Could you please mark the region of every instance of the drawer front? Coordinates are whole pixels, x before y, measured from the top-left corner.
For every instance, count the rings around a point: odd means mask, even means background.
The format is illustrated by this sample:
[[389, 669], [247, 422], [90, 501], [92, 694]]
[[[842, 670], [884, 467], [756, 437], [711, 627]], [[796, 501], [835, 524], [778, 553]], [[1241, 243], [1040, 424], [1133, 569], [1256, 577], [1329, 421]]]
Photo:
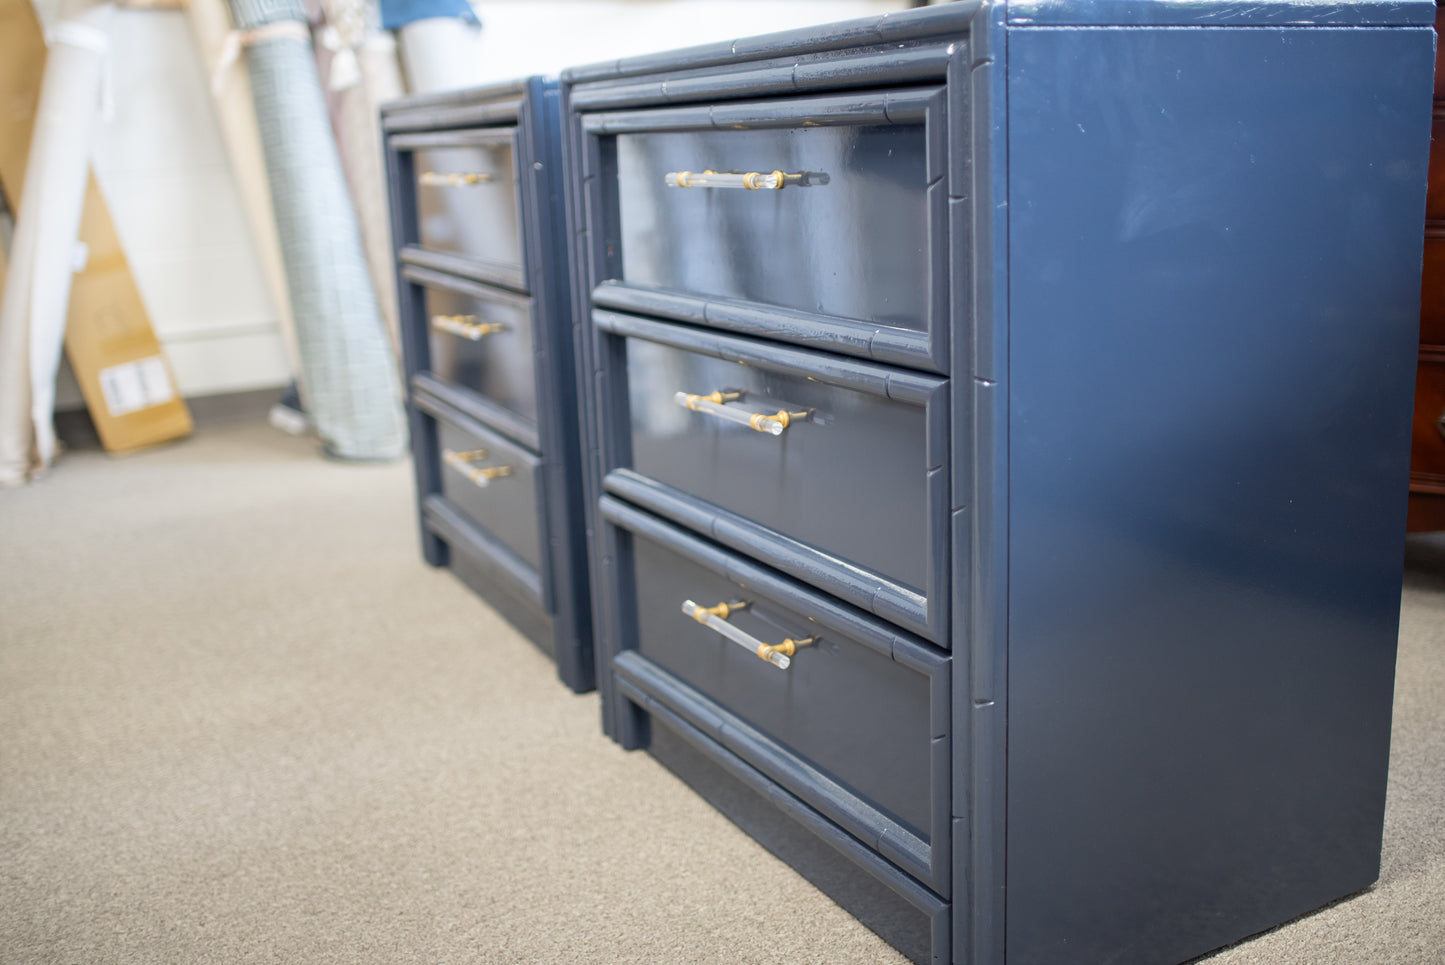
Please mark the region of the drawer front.
[[1421, 300], [1420, 343], [1430, 345], [1445, 345], [1445, 229], [1428, 226], [1424, 243]]
[[542, 550], [540, 506], [546, 505], [539, 491], [542, 481], [538, 457], [468, 418], [420, 399], [418, 403], [435, 417], [441, 462], [441, 495], [492, 538], [517, 554], [520, 559], [539, 573], [545, 572]]
[[599, 207], [607, 221], [597, 232], [608, 252], [598, 303], [810, 344], [826, 344], [828, 349], [943, 370], [940, 340], [947, 327], [947, 198], [939, 163], [946, 134], [934, 90], [792, 101], [778, 104], [681, 108], [590, 116], [585, 122], [598, 138], [596, 163], [612, 196]]
[[553, 618], [546, 607], [537, 574], [518, 561], [515, 555], [480, 531], [456, 508], [439, 495], [433, 494], [422, 501], [423, 526], [447, 545], [447, 566], [461, 581], [490, 604], [492, 608], [551, 656], [557, 657]]
[[427, 136], [406, 135], [393, 139], [416, 145], [412, 154], [418, 219], [416, 239], [423, 248], [476, 261], [520, 270], [523, 263], [515, 136], [515, 129]]
[[1432, 138], [1429, 156], [1426, 216], [1429, 220], [1445, 220], [1445, 110], [1436, 106], [1432, 122]]
[[648, 716], [648, 753], [764, 847], [785, 862], [910, 960], [921, 965], [940, 965], [951, 961], [951, 904], [861, 844], [717, 742], [697, 722], [651, 695], [641, 684], [619, 676], [618, 691]]
[[1412, 433], [1411, 474], [1412, 490], [1445, 494], [1445, 348], [1418, 363]]
[[532, 304], [529, 298], [460, 282], [443, 284], [430, 280], [424, 289], [425, 323], [428, 328], [431, 371], [442, 379], [475, 392], [535, 427], [538, 420], [536, 361], [534, 353]]
[[[751, 528], [771, 531], [772, 554], [749, 536], [739, 536], [744, 551], [815, 583], [821, 569], [856, 576], [858, 599], [829, 583], [823, 587], [934, 639], [946, 594], [946, 420], [943, 381], [725, 336], [689, 332], [656, 322], [599, 313], [598, 322], [625, 341], [626, 440], [608, 454], [608, 488], [635, 501], [648, 502], [637, 476], [725, 513]], [[879, 610], [882, 583], [895, 588], [902, 612]], [[765, 417], [759, 428], [746, 423], [753, 415]], [[785, 428], [777, 413], [789, 413]]]
[[[732, 297], [914, 329], [924, 328], [928, 268], [924, 131], [920, 125], [795, 128], [786, 130], [672, 132], [621, 135], [617, 138], [622, 280], [642, 285]], [[828, 180], [764, 190], [668, 186], [669, 173], [707, 170], [752, 172], [782, 170]]]
[[[946, 838], [948, 818], [948, 658], [900, 632], [678, 530], [616, 500], [604, 499], [604, 517], [627, 534], [628, 550], [621, 554], [630, 588], [621, 608], [635, 621], [635, 633], [622, 633], [638, 657], [682, 684], [746, 726], [723, 738], [734, 750], [834, 820], [934, 886], [940, 887], [947, 848], [934, 868], [931, 849]], [[728, 603], [732, 608], [707, 624], [683, 611], [689, 602], [705, 608]], [[758, 656], [758, 645], [781, 646], [786, 668]]]

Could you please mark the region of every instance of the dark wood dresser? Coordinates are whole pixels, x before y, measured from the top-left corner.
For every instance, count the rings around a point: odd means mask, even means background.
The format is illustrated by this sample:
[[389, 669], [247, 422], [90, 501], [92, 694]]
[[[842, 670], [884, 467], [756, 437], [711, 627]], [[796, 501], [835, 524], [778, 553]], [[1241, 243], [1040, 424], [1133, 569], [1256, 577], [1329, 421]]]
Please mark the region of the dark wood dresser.
[[[1445, 76], [1437, 51], [1432, 133], [1427, 200], [1421, 302], [1419, 354], [1413, 419], [1407, 530], [1411, 532], [1445, 530]], [[1444, 13], [1436, 15], [1437, 34], [1445, 21]]]

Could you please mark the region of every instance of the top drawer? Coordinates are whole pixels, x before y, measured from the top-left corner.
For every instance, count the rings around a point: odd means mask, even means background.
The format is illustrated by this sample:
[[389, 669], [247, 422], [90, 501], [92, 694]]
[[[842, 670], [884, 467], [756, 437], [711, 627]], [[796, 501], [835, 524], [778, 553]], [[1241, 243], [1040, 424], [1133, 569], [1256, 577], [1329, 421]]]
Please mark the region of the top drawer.
[[583, 118], [590, 164], [600, 173], [588, 203], [588, 226], [597, 249], [595, 304], [792, 341], [865, 357], [944, 372], [948, 323], [947, 252], [947, 179], [943, 177], [946, 133], [941, 91], [926, 89], [749, 103], [590, 114]]
[[416, 224], [401, 226], [408, 251], [405, 260], [456, 272], [518, 290], [525, 290], [517, 164], [516, 127], [435, 133], [392, 135], [391, 147], [409, 154], [416, 209]]

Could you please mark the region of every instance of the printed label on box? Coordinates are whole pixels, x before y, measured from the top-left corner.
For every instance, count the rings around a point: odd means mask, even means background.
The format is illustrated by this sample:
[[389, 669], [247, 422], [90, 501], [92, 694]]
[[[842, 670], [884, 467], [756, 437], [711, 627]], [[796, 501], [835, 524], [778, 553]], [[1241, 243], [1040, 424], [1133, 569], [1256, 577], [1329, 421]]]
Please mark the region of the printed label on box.
[[121, 416], [143, 409], [170, 402], [175, 396], [164, 360], [160, 355], [105, 368], [100, 371], [99, 378], [107, 409], [112, 416]]

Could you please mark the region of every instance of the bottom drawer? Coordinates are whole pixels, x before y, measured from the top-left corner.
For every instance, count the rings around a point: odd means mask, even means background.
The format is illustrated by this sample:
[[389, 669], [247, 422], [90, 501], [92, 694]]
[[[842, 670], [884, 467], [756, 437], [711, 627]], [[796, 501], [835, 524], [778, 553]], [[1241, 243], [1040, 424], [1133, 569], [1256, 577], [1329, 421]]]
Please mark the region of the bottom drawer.
[[623, 684], [623, 693], [650, 716], [648, 752], [736, 825], [913, 962], [923, 965], [943, 965], [951, 960], [951, 906], [862, 847], [811, 808], [767, 779], [755, 768], [655, 700]]
[[552, 610], [548, 580], [549, 566], [545, 551], [545, 478], [540, 457], [487, 427], [451, 403], [417, 389], [413, 403], [427, 417], [436, 436], [440, 497], [481, 532], [516, 580], [528, 587], [537, 602], [547, 613]]
[[519, 573], [511, 554], [478, 530], [453, 506], [440, 496], [431, 495], [423, 503], [423, 519], [426, 529], [447, 545], [448, 566], [457, 577], [518, 630], [555, 659], [557, 646], [552, 615], [542, 609], [536, 580], [529, 580], [526, 572]]
[[437, 428], [442, 463], [442, 493], [480, 526], [510, 548], [535, 569], [540, 571], [542, 564], [538, 509], [539, 499], [536, 457], [503, 443], [500, 438], [478, 430], [474, 426], [442, 420]]
[[[949, 888], [950, 762], [949, 657], [849, 607], [699, 539], [618, 500], [603, 497], [603, 515], [621, 535], [618, 567], [621, 598], [614, 638], [636, 648], [614, 657], [613, 673], [681, 711], [714, 738], [874, 850], [945, 896]], [[696, 608], [730, 604], [709, 616]], [[794, 640], [791, 657], [775, 647]]]

